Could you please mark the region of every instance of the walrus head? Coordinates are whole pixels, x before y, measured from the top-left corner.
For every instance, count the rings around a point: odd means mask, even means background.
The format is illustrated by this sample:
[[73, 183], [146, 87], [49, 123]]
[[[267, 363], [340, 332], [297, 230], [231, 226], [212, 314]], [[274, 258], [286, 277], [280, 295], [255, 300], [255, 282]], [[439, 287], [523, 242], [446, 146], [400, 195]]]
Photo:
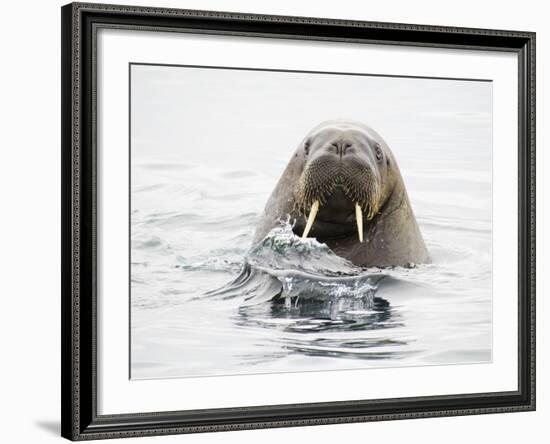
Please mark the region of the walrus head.
[[303, 237], [315, 237], [318, 242], [326, 244], [334, 253], [360, 266], [369, 267], [403, 266], [429, 262], [430, 258], [412, 209], [404, 182], [395, 158], [388, 146], [378, 133], [368, 126], [355, 121], [333, 120], [318, 125], [298, 145], [269, 198], [255, 232], [253, 243], [261, 242], [270, 231], [284, 220], [291, 222], [294, 234]]
[[369, 128], [362, 124], [350, 121], [332, 121], [318, 126], [309, 133], [301, 144], [304, 162], [303, 170], [296, 185], [294, 192], [295, 211], [303, 216], [295, 226], [295, 231], [301, 231], [303, 239], [310, 234], [322, 241], [351, 235], [355, 232], [360, 242], [363, 242], [364, 224], [368, 224], [379, 212], [391, 193], [395, 182], [394, 171], [391, 167], [394, 160], [391, 152], [385, 142]]

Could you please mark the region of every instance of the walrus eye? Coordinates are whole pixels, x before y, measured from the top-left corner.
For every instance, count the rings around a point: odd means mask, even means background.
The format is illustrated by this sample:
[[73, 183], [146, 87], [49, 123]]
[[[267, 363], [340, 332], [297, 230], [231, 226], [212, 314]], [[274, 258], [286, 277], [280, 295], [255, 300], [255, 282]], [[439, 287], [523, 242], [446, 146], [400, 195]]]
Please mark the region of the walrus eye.
[[304, 150], [306, 155], [308, 155], [309, 154], [310, 142], [311, 141], [307, 140], [304, 143]]
[[376, 159], [379, 161], [383, 160], [382, 159], [382, 153], [381, 149], [379, 145], [376, 145], [375, 147], [375, 151]]

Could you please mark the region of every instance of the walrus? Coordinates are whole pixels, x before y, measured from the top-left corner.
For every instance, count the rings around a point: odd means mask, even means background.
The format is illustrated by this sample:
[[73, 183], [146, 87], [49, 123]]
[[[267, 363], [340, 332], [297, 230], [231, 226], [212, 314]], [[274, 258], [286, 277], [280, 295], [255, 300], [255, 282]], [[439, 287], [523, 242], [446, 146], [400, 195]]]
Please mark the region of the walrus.
[[266, 204], [263, 214], [254, 236], [254, 243], [261, 241], [280, 221], [290, 218], [294, 233], [302, 238], [313, 237], [325, 244], [336, 254], [359, 266], [371, 267], [409, 266], [429, 262], [430, 258], [410, 203], [403, 179], [394, 155], [382, 137], [370, 127], [362, 123], [349, 120], [325, 121], [310, 131], [298, 146]]

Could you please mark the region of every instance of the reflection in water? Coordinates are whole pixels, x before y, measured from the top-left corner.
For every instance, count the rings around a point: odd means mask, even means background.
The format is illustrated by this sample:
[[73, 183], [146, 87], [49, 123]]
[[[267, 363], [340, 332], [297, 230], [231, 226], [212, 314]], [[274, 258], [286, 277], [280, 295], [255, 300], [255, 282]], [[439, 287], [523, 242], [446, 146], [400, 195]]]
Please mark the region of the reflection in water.
[[284, 326], [283, 330], [302, 333], [336, 330], [346, 330], [351, 329], [355, 330], [368, 329], [391, 328], [391, 323], [395, 322], [392, 318], [392, 311], [388, 302], [380, 298], [375, 298], [372, 302], [368, 296], [366, 300], [362, 299], [341, 298], [333, 301], [320, 300], [309, 300], [299, 303], [298, 301], [289, 303], [290, 299], [283, 299], [279, 298], [271, 302], [255, 306], [242, 307], [238, 311], [238, 316], [235, 320], [237, 325], [243, 326], [252, 324], [265, 328], [277, 328], [281, 325], [276, 320], [285, 320], [293, 322]]
[[[277, 358], [281, 358], [283, 354], [303, 355], [313, 357], [332, 357], [358, 359], [382, 359], [397, 358], [401, 351], [378, 351], [398, 346], [407, 346], [407, 341], [393, 339], [389, 336], [361, 336], [361, 332], [390, 329], [402, 326], [401, 317], [384, 298], [374, 297], [374, 289], [363, 297], [342, 297], [331, 300], [319, 298], [299, 301], [299, 295], [295, 299], [278, 297], [272, 301], [254, 306], [241, 307], [234, 319], [236, 326], [246, 328], [257, 328], [278, 330], [274, 340], [284, 352], [277, 353]], [[254, 355], [241, 355], [242, 362], [249, 362], [254, 359]], [[261, 359], [275, 359], [275, 355]], [[351, 336], [344, 334], [349, 332]]]

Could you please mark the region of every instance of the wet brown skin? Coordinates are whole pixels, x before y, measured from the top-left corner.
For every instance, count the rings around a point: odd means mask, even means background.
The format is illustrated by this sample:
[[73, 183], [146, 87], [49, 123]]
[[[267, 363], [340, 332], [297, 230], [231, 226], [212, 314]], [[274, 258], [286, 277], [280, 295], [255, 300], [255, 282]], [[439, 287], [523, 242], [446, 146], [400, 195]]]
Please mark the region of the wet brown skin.
[[[334, 252], [360, 266], [371, 267], [405, 266], [429, 262], [430, 258], [411, 207], [404, 183], [394, 156], [384, 140], [371, 128], [361, 123], [350, 121], [328, 121], [317, 126], [302, 141], [293, 155], [268, 201], [254, 237], [254, 243], [258, 242], [281, 221], [290, 216], [291, 222], [295, 221], [293, 230], [298, 236], [302, 236], [311, 207], [315, 200], [320, 201], [320, 208], [308, 236], [328, 245]], [[359, 241], [355, 210], [355, 203], [360, 203], [363, 216], [363, 242]]]

